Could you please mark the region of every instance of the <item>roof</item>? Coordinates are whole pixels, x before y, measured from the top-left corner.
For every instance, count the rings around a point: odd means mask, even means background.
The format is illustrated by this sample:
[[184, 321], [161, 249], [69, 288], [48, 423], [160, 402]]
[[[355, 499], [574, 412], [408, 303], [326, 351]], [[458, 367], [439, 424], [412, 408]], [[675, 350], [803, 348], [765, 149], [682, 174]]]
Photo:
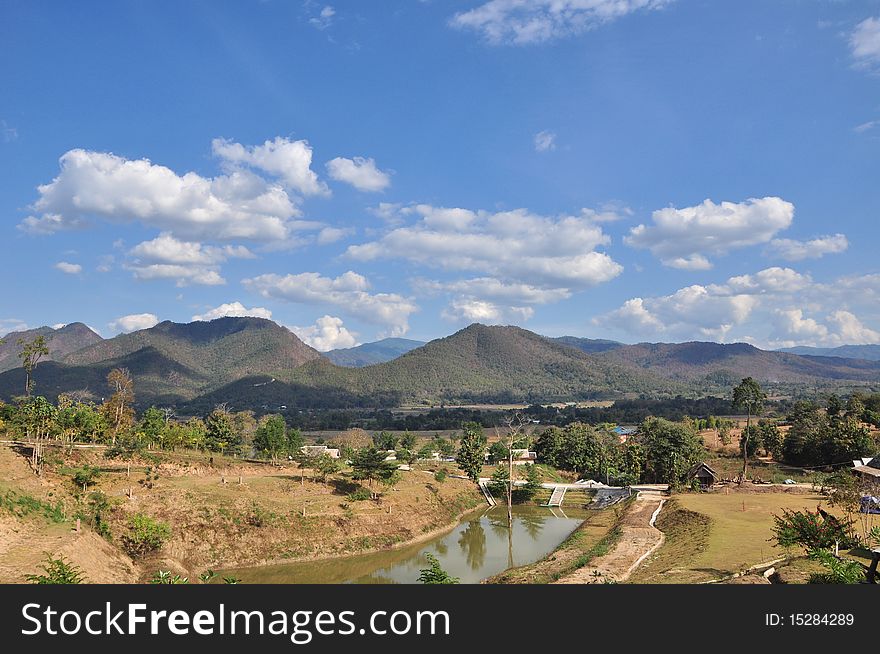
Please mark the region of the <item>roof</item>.
[[688, 477], [692, 477], [697, 476], [699, 472], [704, 471], [715, 479], [719, 478], [717, 473], [705, 462], [700, 462], [691, 467], [691, 468], [688, 472]]
[[861, 466], [857, 466], [853, 469], [857, 472], [880, 478], [880, 466], [874, 463], [879, 460], [876, 456], [873, 461], [867, 465]]

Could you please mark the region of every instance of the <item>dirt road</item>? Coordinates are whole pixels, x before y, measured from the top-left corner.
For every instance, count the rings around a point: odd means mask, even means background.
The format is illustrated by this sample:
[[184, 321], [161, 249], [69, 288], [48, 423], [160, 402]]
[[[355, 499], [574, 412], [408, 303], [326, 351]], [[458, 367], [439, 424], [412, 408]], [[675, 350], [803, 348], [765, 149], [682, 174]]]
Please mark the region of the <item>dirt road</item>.
[[622, 533], [618, 542], [610, 552], [595, 559], [587, 565], [564, 577], [554, 583], [579, 584], [617, 582], [624, 582], [645, 558], [663, 543], [664, 535], [653, 525], [665, 500], [658, 490], [642, 490], [621, 522]]

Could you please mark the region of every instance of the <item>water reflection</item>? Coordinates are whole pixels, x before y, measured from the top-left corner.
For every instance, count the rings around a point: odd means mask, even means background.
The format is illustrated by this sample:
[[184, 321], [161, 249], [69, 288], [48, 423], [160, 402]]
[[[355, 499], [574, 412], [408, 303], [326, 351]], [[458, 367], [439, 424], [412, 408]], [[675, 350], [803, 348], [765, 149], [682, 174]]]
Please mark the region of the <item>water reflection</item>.
[[478, 570], [483, 566], [486, 554], [486, 534], [481, 523], [483, 518], [470, 521], [458, 540], [459, 545], [466, 558], [468, 564], [472, 570]]
[[454, 529], [432, 540], [401, 549], [321, 561], [225, 571], [219, 576], [233, 574], [247, 583], [416, 583], [420, 569], [426, 567], [425, 552], [433, 552], [445, 570], [465, 583], [476, 583], [508, 568], [533, 562], [549, 553], [585, 519], [587, 512], [583, 510], [569, 510], [567, 515], [555, 515], [549, 509], [540, 507], [514, 507], [512, 521], [509, 525], [506, 507], [499, 506], [466, 518]]

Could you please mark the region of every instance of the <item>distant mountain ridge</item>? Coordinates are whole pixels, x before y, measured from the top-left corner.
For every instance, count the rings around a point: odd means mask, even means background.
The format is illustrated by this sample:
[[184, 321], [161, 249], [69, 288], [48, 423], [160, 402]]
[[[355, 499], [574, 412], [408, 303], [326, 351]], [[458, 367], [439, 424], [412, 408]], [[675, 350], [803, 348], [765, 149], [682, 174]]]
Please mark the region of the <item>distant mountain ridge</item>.
[[876, 344], [867, 344], [865, 345], [845, 345], [832, 348], [824, 348], [803, 346], [781, 349], [777, 351], [804, 356], [815, 356], [834, 357], [858, 359], [873, 361], [880, 361], [880, 345]]
[[[41, 362], [36, 373], [37, 392], [51, 397], [62, 391], [87, 390], [98, 399], [107, 393], [105, 375], [114, 367], [127, 367], [133, 375], [139, 404], [160, 403], [204, 411], [223, 401], [238, 409], [381, 407], [467, 403], [548, 402], [636, 396], [727, 395], [732, 386], [748, 375], [782, 393], [798, 388], [845, 387], [880, 390], [880, 362], [764, 351], [744, 343], [724, 344], [702, 342], [626, 344], [574, 337], [548, 338], [522, 328], [473, 324], [451, 335], [428, 342], [384, 362], [361, 365], [365, 356], [357, 347], [341, 351], [352, 367], [337, 365], [301, 341], [290, 331], [272, 321], [258, 318], [223, 318], [212, 321], [183, 324], [164, 322], [151, 328], [92, 343], [55, 360]], [[0, 397], [7, 399], [21, 393], [24, 372], [18, 367], [0, 374]], [[370, 344], [366, 352], [390, 357], [415, 343], [404, 338]]]
[[21, 362], [18, 356], [21, 349], [17, 341], [22, 338], [29, 341], [41, 335], [46, 339], [50, 354], [42, 360], [59, 360], [76, 351], [103, 341], [102, 337], [82, 322], [75, 322], [56, 328], [45, 326], [29, 330], [8, 333], [0, 339], [4, 341], [0, 348], [0, 373], [20, 366]]
[[363, 344], [350, 348], [341, 348], [322, 353], [325, 357], [338, 366], [351, 367], [362, 367], [390, 361], [414, 349], [426, 344], [422, 341], [400, 338], [388, 338], [377, 341]]

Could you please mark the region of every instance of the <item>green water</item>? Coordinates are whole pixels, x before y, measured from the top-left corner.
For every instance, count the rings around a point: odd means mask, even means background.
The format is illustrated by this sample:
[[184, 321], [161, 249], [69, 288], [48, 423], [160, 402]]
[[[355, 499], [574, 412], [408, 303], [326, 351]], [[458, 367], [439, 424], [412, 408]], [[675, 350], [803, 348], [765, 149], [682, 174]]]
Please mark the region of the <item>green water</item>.
[[475, 583], [510, 568], [534, 562], [554, 550], [588, 515], [584, 509], [551, 510], [543, 507], [514, 507], [512, 529], [508, 529], [507, 508], [499, 506], [468, 516], [451, 531], [434, 539], [404, 548], [369, 554], [306, 562], [222, 571], [219, 576], [233, 575], [246, 583], [417, 583], [420, 570], [428, 566], [424, 554], [432, 553], [440, 562], [444, 570], [464, 583]]

